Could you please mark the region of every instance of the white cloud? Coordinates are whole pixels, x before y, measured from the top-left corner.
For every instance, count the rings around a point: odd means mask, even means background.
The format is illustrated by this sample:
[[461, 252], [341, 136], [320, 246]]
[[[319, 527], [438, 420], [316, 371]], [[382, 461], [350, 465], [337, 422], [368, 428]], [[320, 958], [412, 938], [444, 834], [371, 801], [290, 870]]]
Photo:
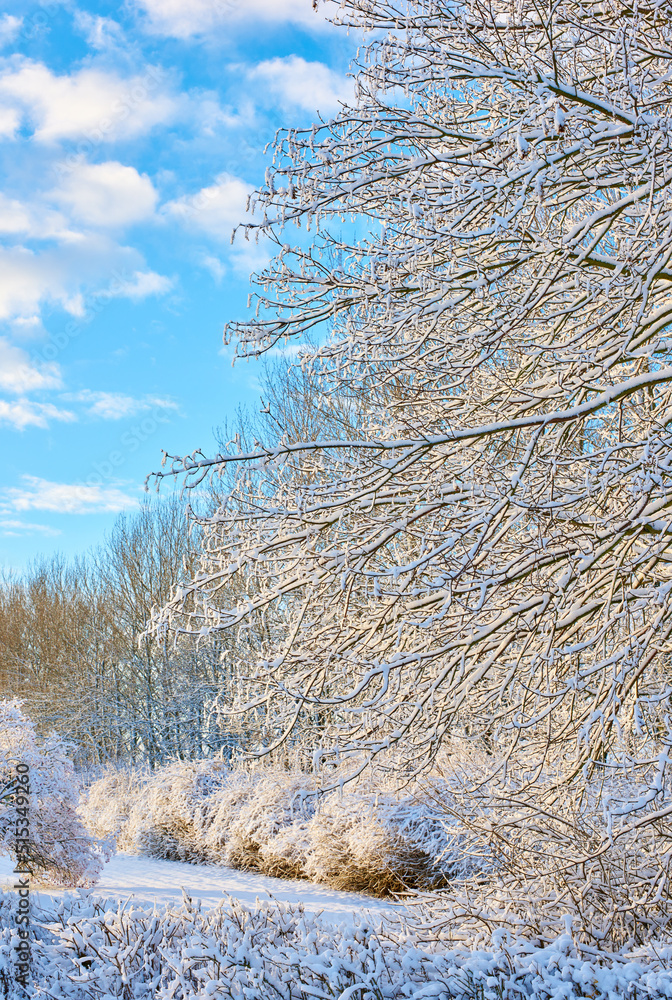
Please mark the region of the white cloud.
[[148, 396], [137, 398], [125, 394], [101, 391], [83, 390], [77, 393], [63, 395], [64, 400], [86, 403], [89, 414], [108, 420], [114, 420], [121, 419], [152, 410], [160, 409], [178, 410], [178, 405], [172, 400], [164, 397]]
[[275, 23], [290, 22], [314, 29], [320, 29], [326, 27], [325, 12], [332, 4], [322, 3], [317, 13], [313, 8], [312, 0], [135, 0], [136, 7], [147, 16], [146, 26], [151, 33], [184, 39], [199, 36], [209, 35], [214, 29], [230, 27], [232, 23], [254, 26], [260, 22]]
[[222, 279], [226, 275], [227, 271], [225, 264], [217, 257], [206, 253], [201, 255], [200, 262], [203, 267], [210, 272], [217, 284], [221, 283]]
[[31, 338], [39, 334], [44, 333], [44, 329], [40, 315], [26, 315], [12, 318], [10, 322], [14, 332], [25, 338]]
[[15, 393], [22, 393], [38, 390], [60, 388], [62, 383], [58, 366], [53, 363], [42, 364], [38, 367], [32, 365], [26, 352], [11, 344], [4, 338], [0, 338], [0, 388]]
[[32, 228], [32, 222], [29, 211], [26, 205], [15, 199], [11, 199], [0, 192], [0, 232], [10, 235], [25, 234], [29, 232]]
[[278, 57], [264, 61], [248, 71], [248, 79], [262, 82], [266, 88], [265, 95], [270, 102], [282, 107], [293, 106], [312, 112], [318, 111], [324, 114], [331, 114], [339, 110], [339, 102], [352, 100], [353, 92], [353, 81], [334, 71], [321, 62], [309, 62], [298, 56], [292, 55], [284, 58]]
[[[37, 196], [31, 204], [0, 193], [0, 235], [19, 240], [55, 241], [59, 246], [28, 247], [17, 242], [14, 246], [0, 246], [0, 321], [7, 321], [26, 332], [39, 327], [41, 309], [45, 304], [58, 305], [76, 317], [86, 314], [86, 295], [93, 292], [101, 298], [128, 298], [137, 301], [151, 295], [165, 294], [173, 285], [172, 279], [147, 269], [141, 253], [130, 247], [122, 246], [103, 231], [146, 220], [154, 214], [157, 195], [150, 179], [133, 168], [114, 161], [91, 165], [79, 159], [70, 171], [61, 174], [60, 186], [47, 195]], [[62, 211], [56, 211], [46, 204], [47, 199], [58, 202]]]
[[115, 227], [128, 225], [149, 218], [153, 214], [158, 196], [149, 177], [139, 174], [135, 168], [112, 160], [95, 165], [82, 161], [77, 163], [65, 174], [59, 187], [50, 196], [62, 206], [68, 209], [73, 218], [78, 222], [98, 227]]
[[0, 534], [4, 537], [19, 537], [32, 534], [40, 534], [46, 536], [57, 536], [61, 534], [59, 530], [47, 525], [38, 524], [14, 519], [0, 518]]
[[8, 424], [21, 431], [29, 426], [44, 428], [48, 426], [49, 421], [56, 420], [64, 422], [72, 422], [76, 420], [75, 414], [70, 411], [60, 409], [54, 405], [37, 403], [24, 399], [13, 402], [9, 402], [5, 400], [0, 400], [0, 424]]
[[[228, 244], [235, 228], [242, 223], [261, 220], [261, 216], [246, 212], [248, 197], [255, 188], [239, 178], [223, 173], [217, 177], [216, 183], [202, 189], [195, 194], [182, 197], [163, 206], [162, 214], [180, 221], [187, 227], [199, 230], [218, 240]], [[264, 234], [247, 240], [239, 233], [232, 248], [232, 261], [236, 272], [245, 277], [264, 268], [273, 254], [273, 244]], [[224, 272], [222, 262], [207, 253], [200, 258], [201, 264], [211, 273], [216, 281], [220, 281]]]
[[85, 37], [87, 42], [91, 47], [100, 51], [106, 51], [113, 50], [124, 44], [124, 34], [120, 24], [110, 18], [91, 14], [82, 10], [75, 10], [74, 15], [75, 26]]
[[77, 303], [72, 300], [72, 290], [68, 288], [66, 258], [52, 252], [39, 254], [22, 247], [0, 248], [0, 319], [4, 320], [19, 317], [34, 317], [43, 301], [59, 304], [74, 315], [77, 311]]
[[169, 291], [173, 286], [173, 281], [169, 278], [152, 271], [135, 271], [131, 277], [127, 278], [116, 279], [109, 288], [99, 293], [99, 297], [106, 298], [126, 297], [137, 301], [152, 295], [161, 295]]
[[204, 188], [195, 194], [182, 197], [166, 204], [163, 210], [165, 214], [181, 220], [187, 225], [203, 230], [218, 238], [229, 241], [234, 227], [246, 219], [251, 219], [246, 213], [247, 197], [254, 191], [254, 187], [241, 179], [224, 172], [218, 176], [215, 184]]
[[3, 491], [5, 506], [16, 511], [41, 510], [72, 514], [107, 513], [114, 513], [137, 506], [137, 499], [123, 492], [118, 486], [112, 485], [67, 484], [53, 482], [36, 477], [26, 475], [22, 477], [24, 488], [10, 487]]
[[20, 126], [20, 116], [18, 112], [15, 108], [7, 107], [0, 107], [0, 138], [13, 138]]
[[0, 17], [0, 48], [9, 44], [15, 40], [22, 26], [23, 19], [6, 13]]
[[120, 246], [103, 235], [91, 234], [79, 235], [69, 243], [37, 252], [20, 246], [0, 249], [0, 320], [34, 324], [45, 304], [59, 306], [74, 316], [83, 317], [86, 313], [85, 294], [96, 291], [99, 298], [128, 297], [135, 299], [165, 291], [171, 286], [169, 280], [144, 269], [141, 254], [132, 248]]
[[8, 63], [0, 74], [0, 101], [11, 112], [4, 125], [5, 131], [21, 117], [32, 128], [35, 140], [46, 142], [85, 137], [93, 147], [121, 137], [125, 138], [147, 132], [156, 125], [172, 120], [178, 112], [178, 102], [164, 90], [165, 74], [160, 68], [148, 67], [144, 75], [124, 79], [115, 74], [94, 69], [82, 69], [70, 75], [56, 75], [44, 64], [24, 59], [18, 67], [15, 61]]
[[68, 225], [67, 221], [62, 214], [47, 208], [37, 201], [31, 205], [0, 193], [0, 233], [9, 236], [26, 236], [30, 238], [41, 239], [75, 240], [79, 237]]

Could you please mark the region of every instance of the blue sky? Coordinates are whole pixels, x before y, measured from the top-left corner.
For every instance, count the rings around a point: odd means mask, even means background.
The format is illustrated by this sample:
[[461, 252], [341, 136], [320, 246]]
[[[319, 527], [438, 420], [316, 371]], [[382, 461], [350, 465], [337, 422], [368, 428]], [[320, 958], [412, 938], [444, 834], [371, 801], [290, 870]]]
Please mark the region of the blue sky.
[[232, 227], [244, 217], [247, 194], [262, 182], [269, 159], [262, 151], [278, 126], [308, 124], [334, 112], [353, 87], [346, 74], [357, 40], [312, 10], [311, 0], [127, 0], [126, 5], [55, 0], [8, 2], [0, 15], [0, 150], [4, 178], [0, 194], [0, 430], [3, 452], [0, 485], [0, 567], [19, 570], [39, 554], [82, 552], [101, 539], [119, 513], [138, 505], [145, 476], [159, 465], [162, 448], [177, 453], [213, 448], [213, 429], [234, 417], [239, 404], [257, 405], [258, 367], [252, 362], [231, 367], [231, 351], [222, 348], [223, 323], [245, 315], [250, 272], [263, 265], [265, 250], [243, 240], [230, 244]]

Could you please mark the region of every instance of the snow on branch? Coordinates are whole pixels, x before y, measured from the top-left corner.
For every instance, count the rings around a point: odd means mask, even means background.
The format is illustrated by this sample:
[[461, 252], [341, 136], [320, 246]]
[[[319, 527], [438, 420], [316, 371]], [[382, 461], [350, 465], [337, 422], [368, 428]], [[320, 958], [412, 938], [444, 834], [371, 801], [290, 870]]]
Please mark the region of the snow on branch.
[[[639, 815], [658, 826], [667, 822], [666, 783], [652, 762], [670, 744], [672, 529], [672, 199], [672, 30], [660, 4], [494, 2], [345, 0], [340, 20], [375, 29], [357, 67], [357, 100], [326, 125], [280, 135], [267, 185], [255, 195], [262, 229], [274, 233], [282, 249], [258, 281], [257, 314], [227, 329], [241, 356], [259, 354], [277, 342], [321, 328], [323, 341], [301, 357], [302, 371], [349, 432], [335, 437], [325, 409], [325, 433], [308, 439], [293, 436], [210, 458], [198, 453], [171, 462], [157, 477], [180, 475], [188, 488], [234, 463], [240, 474], [225, 506], [201, 522], [205, 539], [200, 574], [155, 616], [154, 629], [202, 634], [263, 619], [268, 642], [258, 661], [247, 665], [236, 710], [269, 711], [269, 746], [287, 736], [305, 705], [324, 711], [326, 751], [356, 760], [402, 747], [412, 772], [429, 765], [449, 733], [501, 752], [508, 763], [492, 770], [504, 802], [513, 795], [508, 776], [516, 774], [515, 801], [545, 802], [544, 815], [569, 783], [579, 801], [589, 779], [619, 773], [631, 791], [608, 820], [609, 837], [634, 838]], [[291, 221], [316, 228], [311, 250], [294, 249], [284, 240]], [[233, 579], [246, 591], [238, 602], [227, 599]]]

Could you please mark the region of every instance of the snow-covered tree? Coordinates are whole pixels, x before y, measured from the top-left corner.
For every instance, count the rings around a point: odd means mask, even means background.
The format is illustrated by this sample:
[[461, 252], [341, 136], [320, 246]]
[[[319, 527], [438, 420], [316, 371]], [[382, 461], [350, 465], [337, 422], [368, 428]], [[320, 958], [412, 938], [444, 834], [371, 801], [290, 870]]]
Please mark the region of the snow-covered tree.
[[77, 813], [79, 789], [73, 766], [67, 754], [67, 745], [55, 735], [42, 740], [37, 736], [34, 725], [23, 713], [19, 700], [1, 700], [0, 705], [0, 853], [9, 854], [19, 861], [22, 869], [63, 885], [90, 885], [96, 882], [101, 872], [105, 848], [88, 835]]
[[[240, 702], [273, 703], [287, 733], [305, 704], [323, 705], [338, 714], [338, 752], [374, 755], [395, 747], [414, 770], [425, 766], [449, 738], [477, 742], [491, 760], [486, 823], [508, 858], [518, 850], [528, 874], [553, 867], [556, 888], [579, 871], [586, 885], [616, 884], [604, 920], [626, 920], [627, 906], [657, 906], [668, 894], [667, 834], [672, 805], [667, 793], [672, 637], [672, 335], [672, 23], [661, 2], [493, 0], [342, 0], [339, 21], [374, 31], [357, 68], [357, 96], [332, 121], [280, 136], [265, 187], [255, 197], [261, 231], [275, 231], [282, 249], [259, 281], [259, 308], [254, 318], [228, 328], [242, 355], [259, 354], [279, 341], [330, 326], [329, 335], [301, 363], [321, 390], [325, 415], [358, 402], [356, 430], [298, 440], [287, 434], [248, 450], [170, 459], [159, 476], [180, 476], [192, 488], [233, 461], [243, 470], [225, 505], [204, 526], [206, 539], [200, 572], [155, 619], [155, 627], [197, 632], [237, 626], [252, 614], [276, 607], [287, 619], [284, 639], [254, 669]], [[220, 596], [233, 575], [255, 581], [250, 599], [230, 607]], [[311, 249], [291, 248], [286, 231], [292, 221], [316, 229]]]
[[213, 704], [226, 688], [227, 647], [233, 642], [230, 632], [207, 643], [184, 643], [178, 651], [150, 639], [137, 642], [153, 607], [167, 600], [175, 583], [195, 570], [196, 540], [184, 534], [184, 504], [176, 497], [145, 505], [132, 516], [119, 516], [103, 546], [69, 563], [61, 557], [46, 558], [30, 566], [25, 573], [0, 581], [0, 699], [17, 697], [39, 733], [55, 731], [73, 745], [74, 763], [89, 765], [124, 761], [147, 762], [152, 766], [171, 757], [189, 758], [214, 753], [234, 743], [236, 736], [220, 725]]

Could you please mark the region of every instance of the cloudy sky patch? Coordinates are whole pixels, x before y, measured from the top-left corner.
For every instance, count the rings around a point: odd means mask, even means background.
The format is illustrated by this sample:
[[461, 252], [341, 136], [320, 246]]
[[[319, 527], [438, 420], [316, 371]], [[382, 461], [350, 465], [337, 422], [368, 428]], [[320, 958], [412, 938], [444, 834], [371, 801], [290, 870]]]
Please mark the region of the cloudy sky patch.
[[234, 419], [240, 405], [259, 406], [255, 363], [231, 367], [232, 351], [221, 351], [223, 325], [246, 314], [251, 271], [264, 268], [274, 249], [268, 238], [230, 241], [233, 229], [248, 220], [247, 198], [263, 183], [270, 158], [262, 152], [280, 126], [310, 125], [321, 115], [333, 114], [353, 90], [346, 71], [358, 41], [327, 23], [328, 3], [314, 10], [312, 0], [141, 0], [103, 9], [91, 0], [46, 5], [28, 0], [8, 0], [0, 17], [0, 154], [4, 167], [0, 189], [0, 426], [4, 459], [0, 483], [0, 565], [15, 568], [54, 548], [71, 555], [98, 541], [118, 513], [135, 504], [146, 475], [160, 465], [163, 449], [176, 454], [216, 448], [216, 428]]

